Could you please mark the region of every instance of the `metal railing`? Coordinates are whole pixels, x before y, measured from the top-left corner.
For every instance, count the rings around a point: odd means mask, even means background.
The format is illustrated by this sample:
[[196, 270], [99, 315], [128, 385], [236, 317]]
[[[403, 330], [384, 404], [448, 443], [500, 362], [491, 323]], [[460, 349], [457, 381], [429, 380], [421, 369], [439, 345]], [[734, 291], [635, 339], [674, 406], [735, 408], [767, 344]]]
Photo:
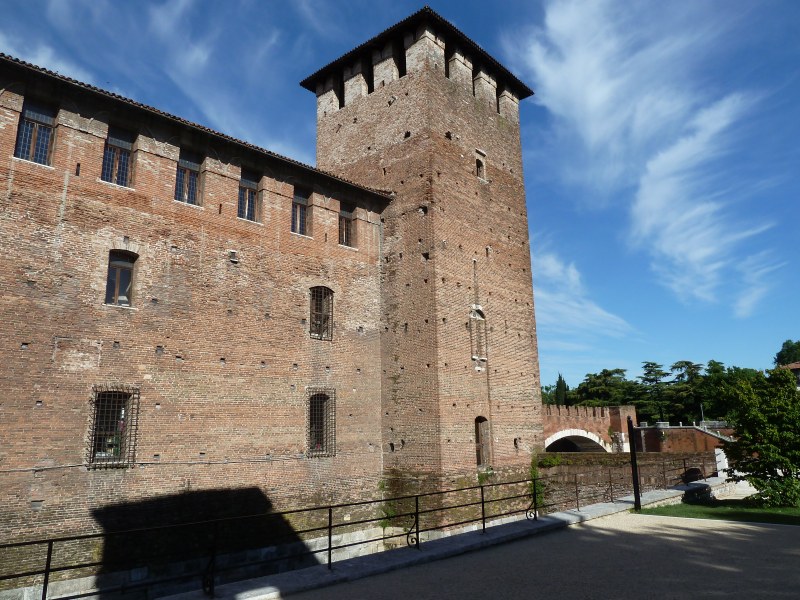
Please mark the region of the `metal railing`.
[[[195, 589], [199, 586], [212, 597], [217, 583], [325, 563], [329, 569], [353, 547], [372, 545], [370, 552], [405, 544], [416, 549], [429, 540], [470, 529], [485, 531], [486, 527], [516, 515], [534, 520], [545, 513], [582, 507], [599, 502], [614, 502], [633, 491], [630, 466], [611, 466], [580, 473], [559, 473], [530, 479], [484, 484], [460, 488], [279, 512], [271, 512], [127, 530], [58, 537], [0, 545], [0, 565], [17, 564], [21, 571], [6, 573], [0, 571], [0, 589], [8, 587], [7, 582], [17, 580], [14, 586], [41, 586], [41, 599], [47, 600], [55, 579], [64, 580], [95, 574], [95, 589], [56, 596], [60, 600], [69, 600], [103, 594], [125, 593], [148, 588]], [[669, 486], [683, 480], [694, 468], [705, 477], [708, 471], [705, 459], [677, 457], [639, 466], [639, 482], [642, 490]], [[141, 581], [127, 581], [119, 573], [139, 569]], [[20, 561], [16, 564], [11, 554], [19, 552]]]

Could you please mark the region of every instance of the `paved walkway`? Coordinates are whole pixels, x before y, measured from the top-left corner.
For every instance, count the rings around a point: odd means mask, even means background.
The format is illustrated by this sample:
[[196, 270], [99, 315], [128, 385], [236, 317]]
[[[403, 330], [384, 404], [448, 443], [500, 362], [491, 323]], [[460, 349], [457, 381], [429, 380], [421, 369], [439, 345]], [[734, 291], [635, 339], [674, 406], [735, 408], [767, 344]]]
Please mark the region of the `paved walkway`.
[[[630, 497], [614, 503], [597, 504], [540, 518], [537, 522], [524, 520], [488, 528], [486, 533], [472, 532], [423, 543], [421, 549], [403, 548], [335, 563], [332, 571], [322, 566], [218, 586], [216, 598], [243, 600], [338, 598], [675, 598], [693, 596], [765, 598], [800, 597], [800, 534], [796, 527], [738, 524], [721, 521], [685, 520], [629, 514], [633, 502]], [[707, 483], [699, 482], [685, 487], [644, 493], [643, 504], [678, 503], [686, 489], [710, 484], [718, 496], [742, 492], [720, 478], [710, 478]], [[173, 596], [170, 600], [205, 600], [200, 591]], [[558, 534], [542, 536], [535, 535], [569, 527]]]
[[290, 600], [427, 599], [509, 599], [668, 599], [672, 598], [795, 599], [800, 596], [800, 530], [796, 527], [636, 515], [625, 512], [545, 535], [529, 538], [446, 559], [290, 596]]

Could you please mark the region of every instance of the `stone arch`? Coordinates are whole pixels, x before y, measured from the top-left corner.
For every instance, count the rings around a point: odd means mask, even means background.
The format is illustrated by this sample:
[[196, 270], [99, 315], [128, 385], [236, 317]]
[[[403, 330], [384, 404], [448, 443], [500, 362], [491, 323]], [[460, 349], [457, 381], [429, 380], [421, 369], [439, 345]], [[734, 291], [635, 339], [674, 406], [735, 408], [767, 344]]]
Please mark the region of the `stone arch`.
[[561, 440], [566, 440], [574, 445], [578, 448], [572, 451], [588, 452], [597, 451], [613, 452], [612, 445], [605, 441], [596, 434], [580, 429], [566, 429], [557, 432], [545, 439], [545, 451], [549, 451], [550, 446]]

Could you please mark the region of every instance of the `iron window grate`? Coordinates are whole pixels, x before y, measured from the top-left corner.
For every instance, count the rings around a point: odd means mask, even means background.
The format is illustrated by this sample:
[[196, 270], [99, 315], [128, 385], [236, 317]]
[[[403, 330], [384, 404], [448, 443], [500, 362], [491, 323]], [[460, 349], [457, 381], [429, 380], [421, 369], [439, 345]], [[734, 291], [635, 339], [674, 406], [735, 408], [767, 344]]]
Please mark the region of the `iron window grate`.
[[307, 456], [312, 457], [335, 456], [335, 390], [329, 389], [310, 389], [308, 401], [308, 439]]
[[311, 287], [310, 312], [310, 335], [314, 338], [324, 340], [332, 340], [333, 310], [333, 292], [329, 288], [323, 287]]
[[89, 462], [92, 468], [108, 468], [126, 467], [134, 465], [138, 429], [139, 389], [131, 386], [117, 385], [97, 385], [92, 387], [92, 426], [88, 452]]

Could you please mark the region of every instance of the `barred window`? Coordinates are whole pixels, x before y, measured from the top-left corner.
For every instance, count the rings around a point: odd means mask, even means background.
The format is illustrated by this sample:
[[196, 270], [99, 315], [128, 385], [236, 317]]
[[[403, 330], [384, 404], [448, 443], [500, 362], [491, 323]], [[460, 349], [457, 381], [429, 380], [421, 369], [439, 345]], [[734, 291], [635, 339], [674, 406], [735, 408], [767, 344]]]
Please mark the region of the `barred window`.
[[355, 247], [355, 239], [354, 235], [355, 231], [354, 208], [353, 206], [342, 203], [340, 206], [339, 221], [339, 244], [344, 246]]
[[130, 467], [134, 463], [137, 437], [139, 397], [139, 389], [128, 386], [94, 386], [92, 398], [92, 425], [89, 452], [89, 463], [96, 468]]
[[105, 303], [110, 305], [131, 306], [131, 295], [133, 284], [134, 264], [138, 256], [131, 252], [116, 250], [112, 250], [109, 254], [109, 259]]
[[308, 221], [310, 191], [305, 189], [296, 187], [294, 192], [294, 196], [292, 205], [291, 228], [291, 232], [309, 236]]
[[19, 158], [46, 165], [51, 165], [52, 151], [56, 113], [55, 109], [30, 103], [26, 103], [23, 108], [18, 130], [14, 156]]
[[308, 456], [335, 456], [335, 390], [311, 390], [308, 402]]
[[131, 153], [135, 137], [133, 133], [112, 127], [110, 126], [105, 146], [101, 176], [101, 180], [127, 187], [130, 181], [131, 161]]
[[237, 217], [251, 221], [259, 221], [258, 190], [258, 182], [260, 178], [256, 173], [250, 172], [243, 169], [241, 175], [239, 187]]
[[200, 170], [202, 162], [202, 157], [193, 153], [187, 151], [181, 150], [179, 161], [177, 167], [175, 192], [174, 199], [189, 204], [196, 205], [200, 205], [200, 195], [199, 188]]
[[313, 287], [310, 291], [310, 333], [311, 337], [324, 340], [332, 340], [333, 313], [333, 291], [325, 287]]

